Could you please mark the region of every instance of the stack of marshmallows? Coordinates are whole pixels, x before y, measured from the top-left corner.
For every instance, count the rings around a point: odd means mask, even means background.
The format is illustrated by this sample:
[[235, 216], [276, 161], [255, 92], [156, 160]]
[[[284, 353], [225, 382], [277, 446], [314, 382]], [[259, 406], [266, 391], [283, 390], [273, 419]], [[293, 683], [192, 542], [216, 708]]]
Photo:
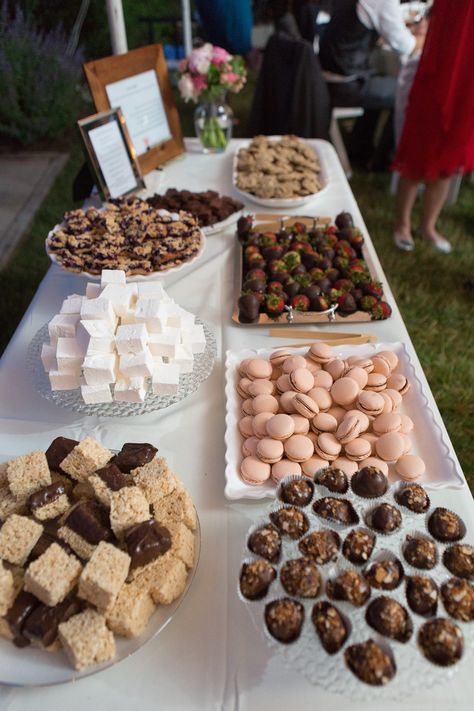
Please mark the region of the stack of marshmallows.
[[139, 403], [145, 400], [150, 382], [154, 395], [172, 395], [177, 393], [180, 374], [192, 373], [194, 365], [194, 355], [204, 351], [206, 344], [203, 326], [195, 324], [195, 316], [178, 305], [167, 295], [159, 281], [126, 283], [125, 271], [120, 270], [102, 270], [100, 283], [87, 283], [86, 296], [73, 294], [64, 301], [60, 311], [48, 324], [50, 343], [43, 344], [41, 355], [44, 368], [48, 372], [52, 390], [68, 390], [80, 388], [84, 402], [90, 404], [104, 403], [112, 400]]

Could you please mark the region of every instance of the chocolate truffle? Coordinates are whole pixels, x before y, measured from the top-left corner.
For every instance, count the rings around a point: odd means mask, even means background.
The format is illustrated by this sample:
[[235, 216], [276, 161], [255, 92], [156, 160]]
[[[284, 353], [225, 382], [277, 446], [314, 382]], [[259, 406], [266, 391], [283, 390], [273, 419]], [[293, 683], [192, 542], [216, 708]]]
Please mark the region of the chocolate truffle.
[[395, 661], [378, 645], [371, 639], [363, 643], [350, 646], [345, 651], [344, 655], [346, 663], [352, 672], [362, 681], [371, 685], [380, 686], [389, 682], [394, 676], [396, 672]]
[[280, 533], [272, 525], [268, 524], [254, 531], [250, 536], [248, 540], [248, 546], [249, 550], [258, 555], [273, 563], [279, 560], [281, 549], [281, 540]]
[[331, 579], [327, 581], [326, 588], [327, 595], [332, 599], [341, 600], [345, 600], [358, 607], [363, 606], [370, 596], [370, 586], [363, 576], [358, 572], [351, 570], [346, 570], [339, 574], [335, 579]]
[[283, 586], [287, 593], [291, 595], [308, 598], [317, 597], [321, 584], [321, 578], [316, 563], [312, 560], [308, 558], [299, 558], [286, 561], [283, 565], [280, 571], [280, 579]]
[[417, 484], [405, 485], [404, 487], [397, 492], [396, 497], [397, 502], [401, 505], [416, 513], [425, 513], [429, 508], [430, 504], [430, 500], [427, 493], [424, 488]]
[[426, 617], [432, 616], [436, 614], [438, 601], [438, 589], [435, 583], [430, 577], [426, 576], [415, 575], [407, 578], [406, 589], [406, 596], [409, 607], [413, 612]]
[[371, 586], [377, 589], [388, 590], [394, 590], [400, 583], [404, 574], [402, 565], [398, 559], [387, 559], [374, 562], [367, 567], [364, 571], [364, 575]]
[[331, 492], [343, 494], [347, 492], [349, 485], [346, 473], [341, 469], [334, 467], [328, 467], [317, 472], [314, 478], [315, 483], [326, 488]]
[[354, 493], [364, 498], [376, 498], [384, 495], [388, 488], [388, 479], [380, 470], [373, 466], [365, 466], [354, 474], [351, 479], [351, 488]]
[[349, 632], [345, 620], [337, 608], [327, 601], [320, 601], [314, 605], [312, 612], [312, 621], [321, 643], [323, 647], [328, 654], [334, 654], [338, 652], [344, 644], [348, 637]]
[[464, 536], [466, 531], [464, 523], [456, 514], [445, 508], [439, 507], [433, 511], [428, 520], [428, 530], [436, 539], [442, 542], [454, 542], [460, 540]]
[[127, 529], [125, 533], [125, 544], [127, 551], [131, 558], [131, 568], [144, 566], [151, 562], [160, 556], [165, 554], [171, 547], [171, 536], [169, 531], [166, 527], [161, 525], [154, 519], [149, 520], [139, 523]]
[[401, 525], [402, 518], [399, 510], [390, 504], [386, 503], [382, 503], [370, 512], [370, 526], [381, 533], [388, 534], [397, 530]]
[[275, 525], [282, 535], [287, 535], [293, 539], [298, 539], [308, 531], [309, 523], [306, 515], [295, 507], [286, 507], [270, 513], [270, 518], [273, 524]]
[[376, 537], [374, 533], [365, 529], [357, 528], [350, 531], [343, 543], [342, 550], [343, 554], [348, 560], [357, 565], [365, 564], [371, 555], [375, 544]]
[[387, 596], [379, 596], [368, 605], [366, 612], [366, 621], [372, 628], [381, 634], [395, 640], [405, 643], [410, 639], [413, 631], [413, 626], [409, 615], [406, 609], [397, 601]]
[[337, 559], [339, 550], [341, 543], [339, 535], [336, 532], [329, 529], [322, 529], [312, 532], [299, 542], [298, 547], [302, 554], [312, 559], [319, 564], [324, 564]]
[[125, 443], [119, 453], [110, 460], [124, 473], [128, 474], [134, 469], [144, 465], [151, 461], [155, 456], [159, 449], [148, 443]]
[[350, 525], [358, 523], [359, 517], [352, 505], [351, 502], [346, 499], [340, 499], [333, 497], [323, 497], [323, 498], [316, 500], [313, 506], [314, 512], [323, 519], [329, 520], [346, 525]]
[[283, 485], [280, 492], [280, 499], [284, 502], [296, 506], [306, 506], [311, 501], [314, 490], [314, 486], [310, 480], [303, 478], [291, 480]]
[[441, 595], [444, 606], [451, 617], [467, 622], [474, 620], [474, 588], [465, 580], [458, 578], [451, 578], [441, 586]]
[[266, 595], [271, 584], [276, 577], [276, 572], [269, 562], [260, 559], [248, 563], [244, 563], [241, 570], [240, 579], [240, 590], [243, 596], [251, 600], [261, 599]]
[[443, 562], [450, 572], [459, 577], [474, 581], [474, 547], [468, 544], [455, 544], [444, 551], [443, 558]]
[[265, 608], [265, 620], [268, 631], [274, 638], [283, 643], [290, 643], [296, 640], [300, 635], [304, 619], [304, 606], [299, 602], [289, 598], [283, 598], [268, 603]]
[[58, 437], [54, 439], [45, 453], [49, 468], [54, 471], [61, 472], [63, 471], [60, 466], [61, 463], [79, 443], [78, 441], [62, 437]]
[[441, 666], [449, 666], [455, 664], [462, 656], [464, 645], [464, 641], [462, 633], [458, 626], [449, 620], [441, 618], [436, 618], [425, 623], [418, 632], [418, 643], [425, 657], [430, 661]]
[[414, 567], [427, 570], [431, 569], [437, 564], [437, 549], [435, 543], [427, 538], [419, 536], [413, 536], [407, 535], [405, 544], [403, 548], [403, 554], [408, 563]]

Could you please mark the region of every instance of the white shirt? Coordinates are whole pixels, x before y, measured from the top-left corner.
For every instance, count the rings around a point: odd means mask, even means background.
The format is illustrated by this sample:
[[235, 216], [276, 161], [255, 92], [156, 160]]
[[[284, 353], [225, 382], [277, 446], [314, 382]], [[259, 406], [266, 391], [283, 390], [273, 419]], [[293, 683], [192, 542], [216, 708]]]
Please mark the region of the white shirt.
[[357, 4], [356, 10], [358, 18], [365, 27], [375, 30], [391, 47], [395, 51], [401, 54], [409, 55], [414, 49], [416, 44], [416, 40], [414, 36], [406, 27], [403, 19], [401, 7], [399, 0], [359, 0]]

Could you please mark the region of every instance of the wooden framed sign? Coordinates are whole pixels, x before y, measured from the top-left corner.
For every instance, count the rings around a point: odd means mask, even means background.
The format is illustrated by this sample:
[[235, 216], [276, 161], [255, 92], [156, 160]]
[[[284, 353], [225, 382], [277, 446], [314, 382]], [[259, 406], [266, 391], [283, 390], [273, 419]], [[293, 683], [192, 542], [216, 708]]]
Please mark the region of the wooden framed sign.
[[125, 54], [111, 56], [84, 64], [84, 69], [91, 93], [98, 111], [120, 108], [123, 114], [134, 146], [141, 171], [145, 174], [184, 152], [184, 148], [179, 117], [174, 101], [168, 75], [163, 49], [160, 44], [154, 44], [131, 51]]
[[129, 136], [123, 115], [120, 109], [114, 109], [99, 113], [78, 121], [78, 125], [92, 165], [96, 174], [101, 190], [106, 199], [122, 197], [145, 187], [136, 158], [135, 151]]

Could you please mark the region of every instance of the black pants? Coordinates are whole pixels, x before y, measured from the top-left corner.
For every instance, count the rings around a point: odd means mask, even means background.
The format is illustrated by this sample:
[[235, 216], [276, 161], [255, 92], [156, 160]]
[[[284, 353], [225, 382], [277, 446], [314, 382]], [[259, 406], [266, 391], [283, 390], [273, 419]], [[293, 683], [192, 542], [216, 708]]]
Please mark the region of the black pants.
[[[328, 83], [332, 107], [342, 107], [359, 106], [364, 108], [364, 115], [356, 120], [348, 149], [352, 160], [370, 164], [377, 168], [386, 167], [390, 164], [394, 147], [393, 112], [397, 82], [396, 78], [392, 77], [374, 75], [349, 82]], [[378, 123], [382, 112], [388, 112], [384, 126], [379, 141], [375, 145], [375, 136]]]

